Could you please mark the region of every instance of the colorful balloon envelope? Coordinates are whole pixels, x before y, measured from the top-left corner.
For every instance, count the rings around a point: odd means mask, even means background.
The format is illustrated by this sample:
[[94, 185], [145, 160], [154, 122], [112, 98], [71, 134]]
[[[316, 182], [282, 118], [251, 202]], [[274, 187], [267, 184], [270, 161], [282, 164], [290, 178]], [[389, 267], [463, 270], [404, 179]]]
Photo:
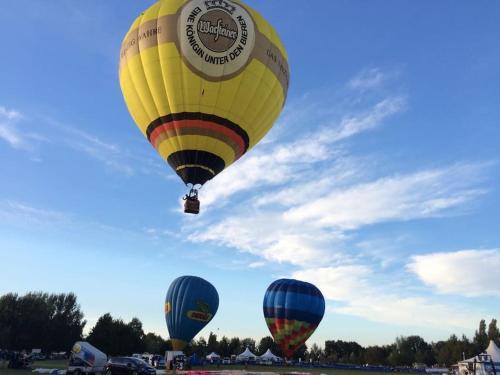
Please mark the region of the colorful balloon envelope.
[[137, 18], [124, 38], [120, 52], [119, 79], [125, 102], [140, 131], [186, 184], [203, 185], [237, 160], [262, 139], [272, 126], [284, 106], [289, 84], [289, 70], [286, 50], [272, 26], [257, 12], [240, 1], [226, 0], [160, 0]]
[[319, 289], [312, 284], [306, 282], [290, 279], [281, 279], [272, 283], [268, 288], [264, 296], [263, 309], [265, 319], [268, 327], [275, 341], [281, 348], [286, 357], [291, 357], [296, 350], [311, 336], [319, 324], [323, 317], [325, 309], [325, 301], [323, 296]]
[[165, 313], [166, 321], [172, 345], [174, 350], [183, 350], [186, 345], [212, 320], [217, 311], [219, 303], [219, 299], [217, 291], [213, 285], [207, 281], [199, 277], [193, 276], [182, 276], [173, 281], [168, 290], [165, 303]]

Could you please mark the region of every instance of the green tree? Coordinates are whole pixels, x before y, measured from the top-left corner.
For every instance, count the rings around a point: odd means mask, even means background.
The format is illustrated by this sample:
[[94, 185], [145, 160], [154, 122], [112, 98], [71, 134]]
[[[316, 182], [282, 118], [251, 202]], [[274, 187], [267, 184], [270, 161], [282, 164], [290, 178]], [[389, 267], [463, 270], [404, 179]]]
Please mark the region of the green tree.
[[[243, 338], [245, 339], [241, 340], [241, 345], [243, 350], [248, 347], [250, 351], [255, 352], [256, 350], [256, 343], [254, 339], [250, 338]], [[241, 353], [237, 353], [235, 354], [239, 354]]]
[[433, 344], [433, 350], [436, 361], [440, 366], [444, 366], [448, 367], [452, 365], [465, 358], [471, 357], [477, 353], [475, 344], [471, 342], [464, 334], [460, 340], [456, 335], [451, 335], [447, 341], [440, 341]]
[[405, 337], [402, 336], [397, 338], [394, 346], [389, 357], [389, 363], [394, 366], [410, 366], [415, 363], [424, 363], [431, 366], [434, 362], [434, 355], [432, 350], [432, 346], [427, 343], [418, 335]]
[[212, 332], [210, 332], [207, 344], [207, 352], [209, 353], [214, 352], [218, 352], [219, 350], [217, 338], [217, 335]]
[[16, 294], [8, 294], [0, 297], [0, 346], [17, 350], [39, 348], [45, 351], [68, 351], [74, 342], [80, 340], [85, 323], [80, 307], [74, 294], [50, 294], [38, 292], [39, 293], [29, 293], [21, 297]]
[[322, 359], [324, 355], [323, 351], [318, 345], [314, 343], [311, 347], [308, 354], [308, 359], [313, 362], [318, 362]]
[[492, 340], [498, 345], [500, 345], [500, 332], [498, 327], [497, 326], [497, 321], [496, 319], [492, 319], [488, 327], [488, 331], [487, 336], [488, 336], [488, 340]]
[[144, 351], [149, 353], [160, 354], [164, 354], [166, 350], [171, 350], [171, 346], [169, 341], [165, 340], [160, 336], [153, 333], [149, 333], [144, 335], [143, 342]]
[[262, 338], [261, 339], [258, 345], [256, 354], [260, 355], [264, 354], [269, 348], [274, 354], [276, 352], [276, 348], [277, 346], [274, 341], [274, 339], [270, 336], [266, 336]]
[[208, 354], [209, 354], [207, 350], [207, 343], [204, 337], [200, 337], [197, 341], [193, 342], [192, 349], [193, 351], [198, 357], [203, 358]]
[[238, 337], [234, 337], [230, 339], [229, 347], [231, 355], [236, 355], [240, 354], [243, 350], [241, 342], [239, 338]]
[[365, 349], [363, 357], [363, 362], [372, 365], [388, 365], [387, 359], [392, 349], [388, 346], [370, 346]]
[[293, 353], [292, 358], [296, 360], [302, 359], [300, 360], [305, 361], [308, 356], [308, 353], [306, 344], [303, 344]]
[[325, 342], [325, 355], [329, 361], [333, 362], [348, 363], [358, 363], [358, 364], [362, 361], [364, 349], [356, 342], [348, 342], [340, 340], [334, 341], [329, 340]]
[[87, 338], [90, 343], [109, 355], [129, 355], [142, 352], [144, 348], [143, 343], [141, 339], [142, 325], [138, 319], [134, 318], [130, 323], [126, 324], [120, 319], [113, 319], [111, 315], [108, 313], [100, 317]]
[[475, 332], [474, 343], [476, 345], [477, 349], [478, 352], [482, 352], [487, 348], [488, 344], [488, 336], [486, 332], [486, 324], [484, 319], [482, 319], [479, 325], [479, 329]]
[[230, 346], [230, 342], [228, 338], [224, 336], [223, 336], [219, 343], [219, 350], [218, 354], [222, 356], [223, 357], [228, 357], [231, 355]]
[[82, 338], [82, 332], [86, 323], [83, 319], [83, 314], [77, 301], [76, 294], [70, 293], [68, 294], [50, 295], [48, 299], [51, 312], [50, 321], [50, 330], [51, 342], [46, 343], [46, 352], [57, 351], [67, 351], [74, 343]]

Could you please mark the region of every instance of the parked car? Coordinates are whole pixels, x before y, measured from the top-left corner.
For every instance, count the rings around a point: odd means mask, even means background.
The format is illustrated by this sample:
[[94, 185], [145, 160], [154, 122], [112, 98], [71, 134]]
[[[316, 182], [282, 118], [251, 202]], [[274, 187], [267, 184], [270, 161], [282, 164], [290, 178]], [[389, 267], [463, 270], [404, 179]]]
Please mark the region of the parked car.
[[68, 356], [66, 352], [51, 352], [48, 358], [52, 360], [63, 359], [68, 359]]
[[109, 360], [104, 369], [104, 374], [107, 375], [156, 375], [156, 370], [151, 366], [144, 361], [140, 359], [133, 357], [113, 357], [109, 359]]
[[228, 357], [224, 357], [222, 360], [222, 364], [225, 365], [231, 364], [231, 359]]

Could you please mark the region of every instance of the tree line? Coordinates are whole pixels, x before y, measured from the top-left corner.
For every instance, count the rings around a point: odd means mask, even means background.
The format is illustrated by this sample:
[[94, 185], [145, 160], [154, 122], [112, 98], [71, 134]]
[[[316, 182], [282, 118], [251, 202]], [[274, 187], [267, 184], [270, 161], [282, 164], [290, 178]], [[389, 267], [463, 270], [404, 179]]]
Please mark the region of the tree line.
[[[145, 333], [141, 322], [137, 317], [128, 322], [113, 317], [108, 313], [101, 316], [86, 337], [83, 333], [86, 322], [75, 294], [50, 294], [38, 292], [21, 296], [10, 293], [0, 297], [0, 348], [12, 350], [39, 348], [48, 353], [54, 351], [69, 351], [74, 342], [84, 339], [109, 355], [130, 355], [134, 353], [163, 353], [167, 350], [171, 350], [171, 342], [153, 333]], [[415, 363], [424, 363], [429, 366], [433, 365], [448, 366], [462, 359], [471, 357], [485, 350], [492, 339], [500, 346], [500, 335], [496, 319], [492, 319], [488, 326], [485, 320], [481, 320], [472, 340], [463, 335], [460, 339], [454, 334], [448, 340], [429, 343], [419, 336], [398, 337], [391, 345], [364, 347], [354, 341], [327, 340], [323, 348], [315, 344], [308, 348], [305, 344], [295, 353], [294, 359], [300, 358], [305, 361], [328, 363], [364, 364], [388, 366], [410, 366]], [[187, 355], [195, 354], [201, 358], [213, 352], [225, 357], [241, 353], [247, 347], [258, 356], [269, 350], [281, 357], [283, 353], [270, 336], [264, 337], [257, 342], [253, 338], [224, 337], [218, 338], [216, 334], [210, 333], [207, 340], [203, 337], [192, 341], [185, 351]]]
[[0, 348], [15, 350], [21, 350], [29, 348], [42, 348], [47, 352], [68, 350], [74, 342], [81, 338], [83, 329], [86, 323], [76, 297], [73, 293], [65, 294], [50, 294], [38, 292], [39, 293], [29, 293], [21, 297], [16, 294], [7, 294], [0, 297]]

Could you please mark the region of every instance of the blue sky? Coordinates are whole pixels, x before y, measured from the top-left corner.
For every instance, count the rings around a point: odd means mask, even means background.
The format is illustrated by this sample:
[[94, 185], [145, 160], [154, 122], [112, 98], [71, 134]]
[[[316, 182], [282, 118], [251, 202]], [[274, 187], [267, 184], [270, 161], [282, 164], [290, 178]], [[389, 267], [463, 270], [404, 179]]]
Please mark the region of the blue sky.
[[500, 108], [499, 2], [439, 1], [317, 1], [306, 5], [291, 0], [247, 1], [274, 25], [288, 50], [292, 83], [284, 113], [262, 143], [201, 190], [202, 214], [198, 217], [182, 215], [180, 206], [185, 187], [137, 130], [122, 99], [118, 79], [118, 57], [121, 40], [136, 16], [153, 2], [121, 1], [7, 0], [0, 5], [0, 29], [3, 44], [0, 67], [0, 292], [76, 292], [90, 328], [105, 311], [128, 320], [138, 315], [146, 329], [168, 337], [163, 315], [163, 300], [171, 280], [188, 273], [206, 278], [218, 288], [221, 302], [217, 316], [201, 334], [206, 337], [211, 330], [221, 335], [259, 338], [268, 334], [261, 308], [265, 288], [278, 277], [293, 277], [316, 283], [327, 299], [326, 317], [308, 343], [322, 343], [327, 339], [355, 340], [364, 345], [391, 343], [397, 335], [419, 334], [429, 341], [447, 338], [451, 333], [473, 335], [480, 319], [500, 318], [500, 194], [499, 190]]

